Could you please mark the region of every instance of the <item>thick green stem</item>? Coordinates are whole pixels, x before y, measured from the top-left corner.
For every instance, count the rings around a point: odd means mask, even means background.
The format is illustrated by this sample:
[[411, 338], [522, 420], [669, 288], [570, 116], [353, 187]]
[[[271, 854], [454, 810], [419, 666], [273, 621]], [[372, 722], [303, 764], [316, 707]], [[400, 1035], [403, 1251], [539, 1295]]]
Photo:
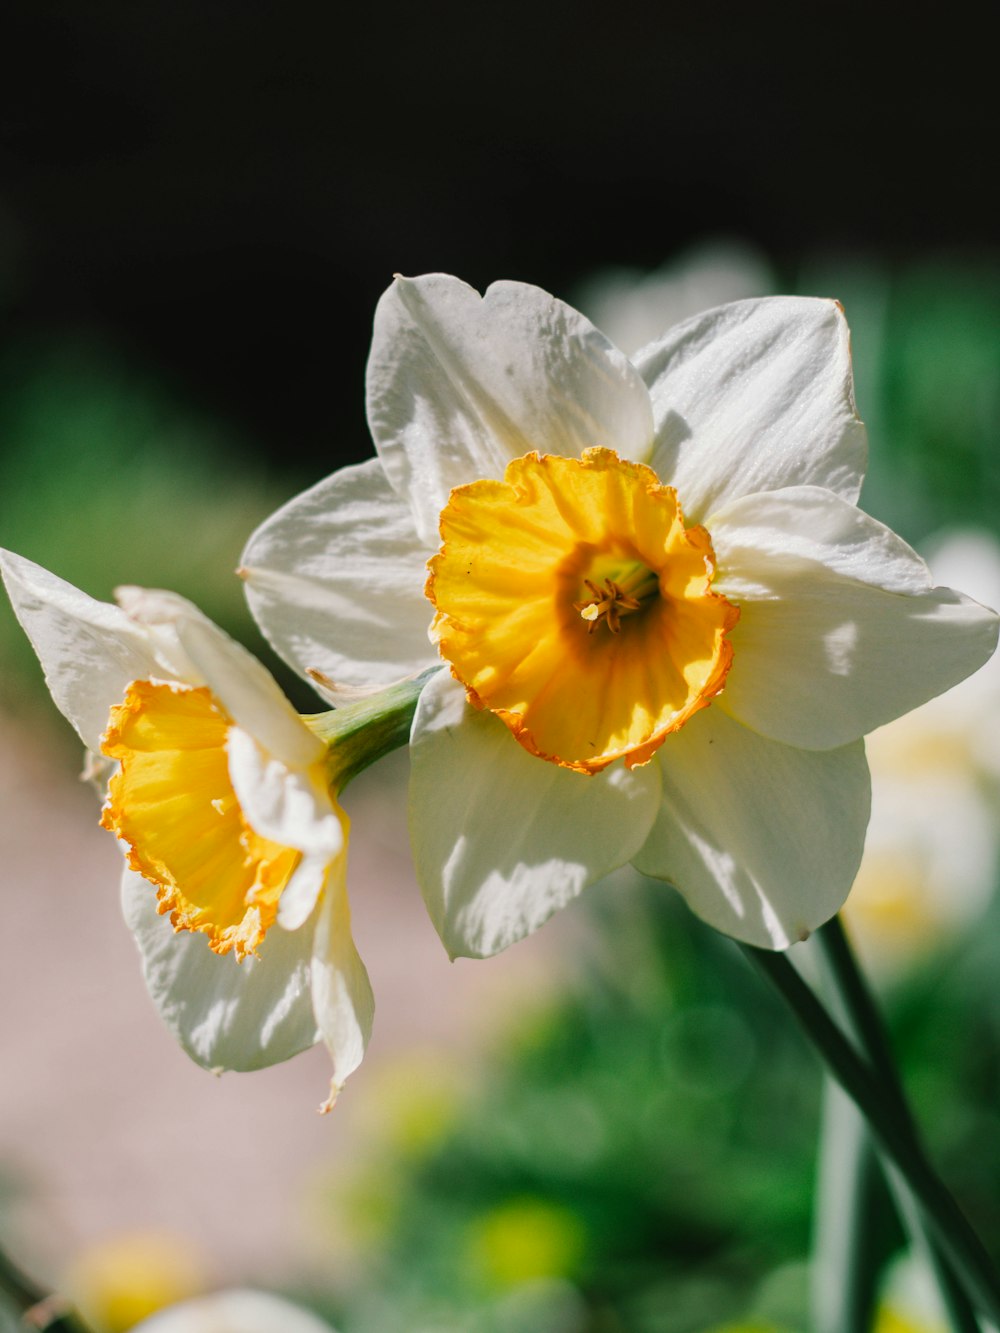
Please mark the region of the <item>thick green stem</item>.
[[[902, 1085], [880, 1011], [859, 967], [839, 917], [834, 917], [816, 932], [815, 939], [827, 986], [835, 997], [835, 1013], [880, 1078], [886, 1094], [917, 1140], [918, 1135]], [[928, 1227], [906, 1181], [889, 1164], [885, 1164], [887, 1181], [894, 1195], [900, 1215], [916, 1246], [923, 1251], [934, 1274], [944, 1308], [956, 1333], [979, 1333], [980, 1327], [966, 1292], [941, 1247]]]
[[90, 1333], [87, 1327], [64, 1299], [47, 1292], [18, 1267], [0, 1249], [0, 1291], [13, 1305], [20, 1315], [26, 1329], [36, 1330], [40, 1333]]
[[901, 1111], [898, 1101], [889, 1096], [868, 1064], [861, 1058], [784, 955], [747, 945], [740, 946], [748, 960], [777, 990], [829, 1070], [864, 1114], [877, 1146], [902, 1175], [915, 1198], [934, 1237], [972, 1297], [993, 1322], [1000, 1324], [1000, 1278], [976, 1235], [949, 1192], [931, 1168], [915, 1136], [909, 1114]]
[[433, 667], [414, 677], [403, 680], [369, 696], [324, 713], [306, 716], [302, 719], [328, 745], [327, 774], [332, 790], [338, 794], [367, 767], [390, 752], [407, 744], [418, 700], [424, 684], [442, 668]]

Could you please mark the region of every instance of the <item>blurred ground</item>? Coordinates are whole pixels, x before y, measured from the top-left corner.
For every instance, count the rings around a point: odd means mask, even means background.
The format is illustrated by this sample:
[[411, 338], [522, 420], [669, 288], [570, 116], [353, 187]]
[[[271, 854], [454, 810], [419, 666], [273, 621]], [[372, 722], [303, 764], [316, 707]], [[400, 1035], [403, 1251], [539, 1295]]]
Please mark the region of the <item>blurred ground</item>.
[[[404, 820], [404, 763], [390, 760], [358, 781], [344, 800], [353, 819], [350, 884], [358, 946], [371, 974], [379, 1008], [369, 1055], [328, 1118], [314, 1113], [328, 1086], [328, 1063], [320, 1048], [272, 1070], [215, 1079], [189, 1061], [162, 1026], [144, 990], [134, 944], [119, 915], [117, 892], [120, 858], [113, 839], [98, 827], [95, 792], [75, 779], [47, 717], [0, 715], [0, 840], [3, 856], [0, 1011], [5, 1017], [0, 1045], [0, 1163], [15, 1176], [7, 1242], [21, 1260], [56, 1280], [62, 1264], [88, 1244], [119, 1233], [167, 1229], [197, 1243], [211, 1281], [282, 1282], [309, 1264], [308, 1202], [311, 1183], [348, 1163], [378, 1094], [379, 1068], [401, 1051], [460, 1060], [478, 1048], [480, 1034], [515, 1015], [519, 998], [534, 998], [552, 981], [551, 946], [575, 929], [569, 913], [545, 932], [488, 964], [449, 963], [423, 909], [411, 872]], [[311, 1245], [315, 1261], [331, 1241], [328, 1234]]]

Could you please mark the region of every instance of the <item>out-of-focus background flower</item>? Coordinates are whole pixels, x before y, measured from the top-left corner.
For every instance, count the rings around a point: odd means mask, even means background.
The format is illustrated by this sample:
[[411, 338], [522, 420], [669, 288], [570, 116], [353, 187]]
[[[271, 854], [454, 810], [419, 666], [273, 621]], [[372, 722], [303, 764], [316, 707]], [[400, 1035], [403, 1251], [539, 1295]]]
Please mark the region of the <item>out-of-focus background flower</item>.
[[[576, 303], [628, 351], [701, 307], [778, 290], [834, 296], [844, 302], [853, 331], [859, 405], [873, 440], [864, 504], [925, 551], [939, 577], [995, 605], [1000, 597], [1000, 256], [992, 244], [989, 46], [952, 10], [883, 37], [851, 6], [790, 23], [787, 7], [617, 8], [591, 16], [565, 3], [470, 13], [390, 3], [360, 27], [331, 6], [14, 3], [5, 10], [0, 112], [0, 541], [103, 598], [120, 582], [173, 586], [264, 655], [232, 572], [247, 534], [278, 502], [370, 448], [363, 417], [363, 371], [374, 303], [393, 272], [452, 271], [481, 287], [498, 276], [535, 281]], [[50, 706], [29, 648], [4, 603], [0, 617], [0, 1242], [80, 1302], [99, 1333], [121, 1333], [162, 1306], [239, 1282], [281, 1289], [346, 1333], [706, 1333], [710, 1330], [803, 1330], [819, 1092], [818, 1068], [730, 947], [691, 920], [669, 890], [623, 874], [498, 960], [449, 965], [419, 903], [405, 851], [402, 755], [350, 788], [352, 903], [379, 1005], [371, 1054], [331, 1118], [317, 1119], [326, 1070], [318, 1052], [262, 1074], [213, 1079], [188, 1063], [151, 1011], [117, 903], [118, 851], [100, 830], [75, 739]], [[868, 855], [847, 915], [885, 1001], [916, 1108], [940, 1167], [995, 1253], [1000, 1247], [1000, 910], [995, 897], [1000, 799], [1000, 677], [993, 668], [870, 741], [876, 798]], [[891, 1271], [879, 1331], [939, 1327], [890, 1221], [878, 1233]], [[284, 671], [281, 678], [304, 709], [311, 696]]]

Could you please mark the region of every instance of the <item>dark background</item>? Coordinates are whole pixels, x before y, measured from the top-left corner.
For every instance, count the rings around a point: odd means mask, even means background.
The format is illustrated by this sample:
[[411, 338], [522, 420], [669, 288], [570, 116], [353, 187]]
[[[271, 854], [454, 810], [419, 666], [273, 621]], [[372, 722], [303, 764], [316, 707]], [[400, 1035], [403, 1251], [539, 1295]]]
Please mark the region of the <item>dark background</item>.
[[565, 0], [489, 7], [387, 4], [363, 10], [331, 4], [210, 3], [200, 0], [59, 4], [15, 0], [4, 7], [0, 132], [0, 337], [15, 343], [54, 332], [110, 339], [140, 365], [154, 365], [186, 399], [235, 423], [249, 448], [317, 475], [368, 452], [361, 381], [374, 303], [394, 271], [450, 270], [481, 287], [496, 277], [520, 277], [567, 295], [576, 279], [602, 263], [656, 266], [693, 241], [720, 235], [741, 237], [761, 247], [790, 286], [805, 254], [857, 252], [902, 265], [918, 255], [979, 253], [994, 239], [995, 91], [989, 43], [968, 14], [953, 6], [572, 5]]

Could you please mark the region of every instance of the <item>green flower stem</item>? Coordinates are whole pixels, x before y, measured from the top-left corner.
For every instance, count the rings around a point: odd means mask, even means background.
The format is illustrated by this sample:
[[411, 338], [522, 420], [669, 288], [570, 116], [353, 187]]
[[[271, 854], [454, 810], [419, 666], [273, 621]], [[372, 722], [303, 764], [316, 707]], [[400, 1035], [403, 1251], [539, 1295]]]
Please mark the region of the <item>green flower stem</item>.
[[839, 917], [835, 916], [816, 931], [813, 937], [819, 950], [825, 972], [835, 992], [838, 1008], [843, 1020], [872, 1064], [879, 1072], [887, 1092], [891, 1094], [899, 1112], [912, 1127], [914, 1122], [899, 1079], [887, 1034], [874, 999], [856, 961]]
[[937, 1241], [974, 1300], [994, 1323], [1000, 1324], [1000, 1278], [978, 1238], [951, 1195], [930, 1166], [916, 1138], [909, 1115], [902, 1114], [897, 1101], [887, 1095], [878, 1078], [841, 1032], [785, 955], [747, 945], [739, 945], [750, 963], [777, 990], [828, 1068], [865, 1116], [877, 1146], [904, 1177]]
[[303, 720], [327, 745], [327, 774], [332, 790], [338, 794], [366, 768], [395, 749], [408, 744], [413, 717], [422, 688], [442, 668], [435, 666], [418, 675], [400, 681], [366, 697], [323, 713], [304, 716]]
[[0, 1293], [6, 1296], [20, 1314], [25, 1328], [35, 1330], [39, 1333], [89, 1333], [88, 1327], [62, 1298], [46, 1292], [31, 1278], [19, 1268], [0, 1249]]
[[[834, 1011], [881, 1079], [885, 1094], [895, 1104], [897, 1112], [908, 1124], [915, 1139], [917, 1132], [878, 1007], [856, 959], [839, 917], [835, 916], [814, 934], [826, 984], [834, 998]], [[956, 1333], [979, 1333], [979, 1324], [963, 1287], [933, 1234], [928, 1228], [906, 1181], [889, 1163], [885, 1163], [887, 1181], [896, 1200], [898, 1211], [914, 1243], [924, 1251], [935, 1277], [944, 1308]]]

